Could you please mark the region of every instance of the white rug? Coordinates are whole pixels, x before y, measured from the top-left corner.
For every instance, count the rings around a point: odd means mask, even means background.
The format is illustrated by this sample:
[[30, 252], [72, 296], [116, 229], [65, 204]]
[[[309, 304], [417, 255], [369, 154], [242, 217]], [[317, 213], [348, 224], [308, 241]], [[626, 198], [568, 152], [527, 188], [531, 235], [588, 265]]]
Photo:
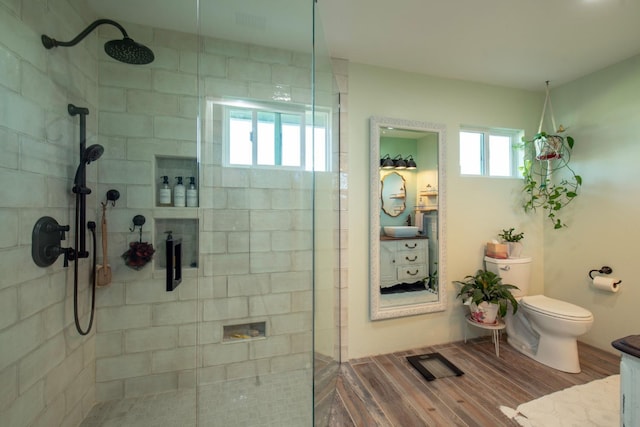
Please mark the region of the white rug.
[[606, 378], [595, 380], [589, 383], [568, 388], [542, 397], [520, 405], [515, 409], [503, 406], [499, 408], [508, 417], [518, 422], [523, 427], [583, 427], [587, 426], [608, 427], [620, 425], [620, 375], [613, 375]]

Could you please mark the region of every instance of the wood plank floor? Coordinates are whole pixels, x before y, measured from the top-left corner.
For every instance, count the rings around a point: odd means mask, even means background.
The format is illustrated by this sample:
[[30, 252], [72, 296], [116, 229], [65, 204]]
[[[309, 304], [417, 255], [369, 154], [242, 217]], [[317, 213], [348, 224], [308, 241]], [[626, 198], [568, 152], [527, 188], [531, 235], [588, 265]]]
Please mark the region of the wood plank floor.
[[[329, 426], [334, 427], [368, 427], [473, 426], [487, 427], [500, 426], [518, 426], [516, 422], [504, 417], [498, 406], [507, 406], [515, 409], [518, 405], [568, 387], [619, 373], [620, 357], [579, 342], [579, 350], [582, 373], [570, 374], [554, 370], [536, 362], [517, 352], [501, 338], [500, 357], [496, 357], [491, 339], [484, 337], [466, 342], [460, 342], [353, 360], [341, 366]], [[405, 356], [439, 352], [464, 372], [463, 376], [441, 378], [428, 383], [408, 362]]]

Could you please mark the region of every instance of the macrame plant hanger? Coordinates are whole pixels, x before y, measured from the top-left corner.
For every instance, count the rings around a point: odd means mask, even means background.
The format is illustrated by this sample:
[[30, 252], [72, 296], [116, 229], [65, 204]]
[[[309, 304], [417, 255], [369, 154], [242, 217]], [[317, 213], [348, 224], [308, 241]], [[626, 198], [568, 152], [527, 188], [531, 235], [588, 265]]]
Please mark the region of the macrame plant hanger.
[[546, 94], [537, 134], [538, 136], [535, 140], [536, 159], [540, 161], [541, 171], [541, 175], [545, 178], [544, 182], [551, 179], [553, 168], [552, 161], [563, 157], [562, 148], [563, 150], [563, 137], [554, 134], [550, 135], [543, 131], [543, 125], [545, 118], [547, 106], [548, 106], [553, 130], [558, 133], [565, 132], [561, 124], [559, 128], [557, 128], [552, 106], [549, 85], [549, 81], [546, 81]]

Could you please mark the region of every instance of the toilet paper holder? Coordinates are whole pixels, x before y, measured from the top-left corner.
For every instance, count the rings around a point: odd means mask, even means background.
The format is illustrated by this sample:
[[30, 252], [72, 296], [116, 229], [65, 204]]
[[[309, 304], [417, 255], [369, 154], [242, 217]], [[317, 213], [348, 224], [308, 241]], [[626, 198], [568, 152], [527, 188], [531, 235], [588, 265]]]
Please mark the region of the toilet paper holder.
[[[612, 268], [608, 266], [604, 266], [599, 269], [590, 270], [589, 275], [590, 279], [594, 279], [593, 273], [607, 274], [611, 274], [613, 270], [612, 269]], [[614, 283], [614, 285], [618, 285], [623, 281], [619, 280], [618, 281]]]

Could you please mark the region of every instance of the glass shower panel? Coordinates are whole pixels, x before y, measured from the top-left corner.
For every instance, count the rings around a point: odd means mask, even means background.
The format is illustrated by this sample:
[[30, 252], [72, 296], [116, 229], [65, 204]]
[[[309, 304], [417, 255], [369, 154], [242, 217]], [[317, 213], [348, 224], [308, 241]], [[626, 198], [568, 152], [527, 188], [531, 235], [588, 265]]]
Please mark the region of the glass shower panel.
[[[137, 13], [139, 7], [110, 10], [110, 2], [93, 3], [96, 15], [113, 17], [123, 23], [131, 37], [154, 50], [155, 59], [151, 64], [135, 66], [115, 62], [101, 52], [104, 42], [120, 37], [117, 28], [101, 28], [95, 45], [97, 58], [99, 106], [98, 117], [98, 137], [106, 152], [98, 165], [99, 195], [113, 188], [122, 194], [116, 205], [108, 207], [109, 222], [108, 241], [114, 283], [98, 290], [96, 348], [96, 405], [93, 414], [85, 420], [86, 427], [102, 415], [104, 425], [136, 426], [141, 425], [196, 426], [196, 399], [197, 337], [201, 311], [199, 296], [203, 294], [202, 271], [206, 268], [201, 261], [203, 208], [177, 203], [175, 197], [168, 204], [160, 201], [159, 192], [163, 176], [167, 176], [174, 196], [179, 176], [187, 186], [191, 177], [199, 188], [202, 180], [199, 154], [198, 135], [199, 111], [197, 54], [200, 46], [197, 34], [197, 11], [194, 3], [180, 3], [184, 26], [177, 30], [151, 20], [149, 14]], [[152, 261], [139, 270], [125, 265], [121, 256], [130, 244], [139, 241], [152, 243], [155, 250]], [[167, 261], [177, 261], [175, 254], [166, 252], [166, 242], [169, 236], [182, 247], [181, 279], [174, 291], [167, 291], [167, 277], [176, 273], [167, 271]], [[134, 226], [134, 217], [144, 217], [142, 226]]]
[[314, 98], [313, 156], [314, 160], [314, 290], [314, 424], [319, 427], [328, 426], [335, 393], [340, 361], [340, 198], [339, 192], [340, 170], [339, 119], [339, 91], [334, 76], [331, 59], [325, 41], [322, 24], [319, 18], [318, 5], [314, 3], [314, 76], [313, 80]]
[[[198, 426], [309, 426], [313, 424], [315, 235], [314, 230], [315, 172], [305, 168], [314, 152], [305, 140], [314, 133], [312, 25], [313, 1], [281, 0], [276, 3], [244, 0], [236, 2], [200, 2], [198, 77], [202, 123], [201, 158], [203, 177], [200, 190], [203, 203], [201, 238], [202, 292], [198, 300], [203, 319], [198, 329]], [[229, 161], [238, 157], [237, 144], [247, 144], [246, 138], [236, 140], [232, 131], [239, 108], [246, 113], [242, 116], [251, 139], [241, 163]], [[293, 152], [299, 161], [290, 160]], [[269, 126], [263, 126], [267, 115]]]

